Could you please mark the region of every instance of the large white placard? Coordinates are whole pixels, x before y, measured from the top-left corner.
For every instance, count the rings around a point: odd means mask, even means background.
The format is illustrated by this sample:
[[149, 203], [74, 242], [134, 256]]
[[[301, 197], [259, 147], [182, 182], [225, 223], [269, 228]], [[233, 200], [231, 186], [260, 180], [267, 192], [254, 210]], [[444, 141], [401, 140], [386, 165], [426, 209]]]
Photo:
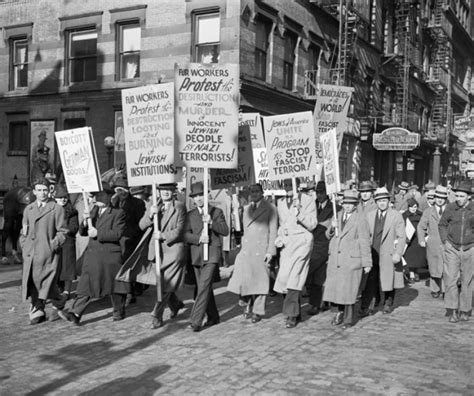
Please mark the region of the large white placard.
[[154, 183], [165, 183], [177, 181], [177, 172], [174, 159], [174, 83], [165, 83], [145, 86], [122, 90], [122, 101], [125, 141], [126, 162], [128, 182], [129, 186], [150, 185]]
[[339, 161], [336, 129], [334, 128], [320, 136], [323, 156], [324, 174], [326, 186], [326, 190], [328, 194], [335, 194], [341, 190], [339, 171]]
[[294, 113], [275, 116], [263, 117], [265, 140], [268, 154], [269, 180], [278, 180], [295, 177], [313, 177], [316, 171], [314, 130], [312, 112], [306, 112]]
[[55, 132], [56, 140], [66, 183], [67, 189], [69, 193], [93, 192], [101, 191], [102, 187], [93, 137], [92, 129], [88, 127], [74, 129]]
[[239, 97], [239, 68], [237, 64], [208, 65], [193, 63], [182, 66], [176, 64], [175, 69], [176, 115], [176, 137], [177, 159], [187, 166], [232, 169], [238, 167], [238, 149]]

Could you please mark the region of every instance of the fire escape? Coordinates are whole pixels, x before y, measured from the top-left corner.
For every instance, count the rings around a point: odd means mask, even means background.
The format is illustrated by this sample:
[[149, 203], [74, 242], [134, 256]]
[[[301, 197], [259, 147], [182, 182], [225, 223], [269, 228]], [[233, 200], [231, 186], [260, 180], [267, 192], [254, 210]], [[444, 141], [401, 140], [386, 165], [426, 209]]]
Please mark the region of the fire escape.
[[451, 87], [449, 70], [451, 70], [452, 62], [452, 47], [450, 42], [452, 27], [445, 15], [444, 8], [445, 0], [436, 0], [431, 20], [428, 23], [428, 27], [433, 43], [430, 62], [431, 66], [427, 82], [435, 93], [435, 100], [432, 106], [431, 113], [431, 127], [429, 133], [428, 139], [444, 143], [449, 138], [451, 114]]

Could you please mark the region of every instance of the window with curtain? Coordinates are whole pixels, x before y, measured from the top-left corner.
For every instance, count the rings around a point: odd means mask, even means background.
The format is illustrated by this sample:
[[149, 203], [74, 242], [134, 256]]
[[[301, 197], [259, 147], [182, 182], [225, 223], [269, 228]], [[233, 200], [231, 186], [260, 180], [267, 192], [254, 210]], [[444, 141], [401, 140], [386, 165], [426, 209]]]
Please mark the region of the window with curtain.
[[9, 151], [17, 154], [20, 152], [26, 154], [28, 153], [29, 140], [29, 136], [28, 123], [25, 121], [20, 121], [16, 122], [10, 122], [9, 125], [9, 144], [8, 142]]
[[218, 12], [202, 14], [198, 13], [194, 14], [193, 24], [194, 46], [194, 61], [198, 63], [218, 63], [220, 54], [220, 16]]
[[267, 55], [269, 40], [268, 41], [271, 28], [270, 26], [270, 22], [262, 18], [256, 19], [256, 28], [255, 51], [255, 76], [260, 79], [265, 80], [266, 78], [267, 59]]
[[141, 29], [139, 23], [130, 23], [126, 24], [119, 24], [119, 58], [118, 62], [119, 66], [119, 75], [120, 80], [125, 80], [139, 78], [140, 76], [140, 62], [141, 40]]
[[90, 30], [72, 31], [68, 32], [68, 50], [67, 54], [68, 76], [68, 83], [76, 83], [93, 81], [97, 81], [97, 41], [98, 35], [95, 29]]
[[17, 39], [11, 39], [11, 63], [10, 68], [11, 72], [10, 85], [11, 89], [24, 88], [28, 86], [28, 42], [26, 38], [21, 38]]
[[283, 74], [283, 87], [287, 89], [292, 89], [293, 81], [293, 73], [295, 57], [294, 50], [295, 52], [296, 38], [293, 34], [286, 34], [284, 44], [284, 51]]

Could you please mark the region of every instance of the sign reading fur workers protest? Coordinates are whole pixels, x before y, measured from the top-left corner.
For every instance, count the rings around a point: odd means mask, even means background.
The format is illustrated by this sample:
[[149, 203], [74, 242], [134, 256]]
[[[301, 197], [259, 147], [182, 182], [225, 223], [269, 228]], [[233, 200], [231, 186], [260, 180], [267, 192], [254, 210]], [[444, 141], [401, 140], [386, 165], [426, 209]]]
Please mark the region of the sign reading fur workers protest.
[[254, 183], [255, 177], [254, 179], [253, 158], [250, 131], [249, 126], [245, 125], [243, 126], [239, 126], [238, 149], [238, 167], [235, 169], [211, 169], [211, 188], [214, 189], [226, 188], [234, 186], [234, 187], [247, 186]]
[[94, 192], [101, 191], [102, 187], [94, 143], [92, 129], [88, 127], [55, 132], [55, 135], [66, 184], [69, 193]]
[[326, 190], [328, 194], [335, 194], [341, 190], [339, 171], [339, 159], [337, 142], [336, 129], [334, 128], [320, 136], [323, 156], [324, 175], [326, 186]]
[[315, 144], [312, 112], [306, 112], [294, 113], [275, 116], [263, 117], [264, 132], [268, 156], [269, 176], [269, 180], [278, 180], [296, 177], [314, 176], [316, 169], [315, 154], [314, 150]]
[[336, 128], [338, 147], [342, 144], [342, 139], [346, 123], [347, 113], [350, 105], [353, 88], [351, 87], [319, 84], [314, 113], [314, 121], [316, 141], [316, 159], [318, 164], [322, 164], [323, 161], [320, 142], [320, 136], [334, 128]]
[[122, 101], [127, 172], [129, 186], [151, 185], [158, 182], [162, 183], [175, 182], [177, 170], [174, 164], [174, 88], [173, 83], [165, 83], [145, 86], [122, 90]]
[[207, 65], [192, 63], [184, 66], [175, 65], [176, 119], [176, 144], [178, 155], [178, 160], [188, 166], [233, 169], [238, 166], [238, 154], [237, 150], [239, 114], [239, 68], [238, 64]]

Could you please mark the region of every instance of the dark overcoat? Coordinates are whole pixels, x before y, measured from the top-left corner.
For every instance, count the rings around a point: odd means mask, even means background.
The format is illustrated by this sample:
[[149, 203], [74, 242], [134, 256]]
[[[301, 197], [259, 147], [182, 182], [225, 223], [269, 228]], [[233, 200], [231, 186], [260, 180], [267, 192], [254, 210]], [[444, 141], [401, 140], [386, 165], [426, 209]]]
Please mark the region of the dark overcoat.
[[245, 206], [243, 212], [243, 234], [241, 248], [236, 257], [233, 274], [228, 284], [228, 290], [232, 292], [243, 296], [259, 294], [268, 294], [269, 290], [269, 269], [264, 260], [266, 253], [276, 257], [276, 248], [274, 243], [276, 238], [278, 227], [278, 217], [276, 209], [274, 205], [262, 199], [258, 207], [252, 211], [250, 205]]
[[22, 227], [22, 234], [20, 238], [20, 244], [22, 248], [23, 256], [22, 296], [25, 300], [29, 297], [28, 292], [28, 282], [30, 277], [39, 292], [38, 298], [45, 300], [48, 298], [56, 298], [59, 296], [50, 296], [50, 290], [51, 286], [57, 279], [57, 273], [60, 247], [64, 242], [67, 231], [64, 208], [52, 201], [45, 202], [45, 206], [40, 210], [37, 202], [33, 202], [26, 207], [23, 214]]
[[128, 195], [122, 203], [118, 202], [115, 204], [125, 212], [125, 230], [120, 242], [122, 247], [123, 259], [126, 260], [132, 253], [143, 236], [143, 230], [140, 226], [139, 223], [145, 213], [145, 205], [144, 201], [138, 198]]
[[[122, 209], [107, 207], [104, 213], [99, 216], [99, 209], [96, 205], [91, 212], [92, 225], [97, 229], [97, 237], [93, 238], [89, 238], [89, 242], [84, 255], [84, 259], [81, 276], [78, 283], [77, 291], [77, 295], [88, 296], [92, 298], [100, 298], [113, 293], [123, 292], [115, 286], [115, 278], [122, 264], [122, 253], [120, 243], [122, 237], [125, 229], [125, 214]], [[88, 226], [81, 222], [79, 229], [79, 234], [87, 236]]]
[[79, 228], [78, 217], [78, 213], [69, 201], [64, 207], [66, 220], [66, 226], [68, 230], [65, 241], [61, 248], [59, 260], [59, 281], [75, 280], [78, 274], [76, 268], [76, 235]]
[[[427, 266], [426, 259], [426, 248], [420, 246], [418, 242], [417, 232], [415, 230], [415, 233], [409, 241], [407, 237], [407, 247], [403, 256], [407, 264], [410, 269], [417, 268], [423, 268]], [[406, 210], [402, 215], [406, 226], [408, 219], [416, 230], [423, 214], [418, 210], [413, 214]]]

